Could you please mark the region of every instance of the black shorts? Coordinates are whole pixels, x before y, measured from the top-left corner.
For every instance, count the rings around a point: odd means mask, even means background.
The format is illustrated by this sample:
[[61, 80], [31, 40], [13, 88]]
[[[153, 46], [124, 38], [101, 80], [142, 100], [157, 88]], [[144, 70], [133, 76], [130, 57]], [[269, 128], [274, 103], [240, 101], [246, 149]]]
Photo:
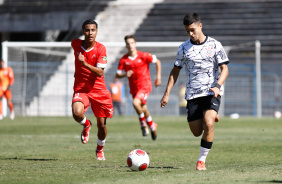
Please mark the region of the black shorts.
[[213, 98], [213, 96], [204, 96], [206, 97], [201, 97], [190, 100], [187, 101], [187, 107], [186, 107], [188, 111], [187, 114], [187, 118], [188, 122], [203, 118], [203, 112], [209, 109], [213, 109], [218, 113], [220, 105], [221, 97], [221, 96], [216, 97], [218, 98]]

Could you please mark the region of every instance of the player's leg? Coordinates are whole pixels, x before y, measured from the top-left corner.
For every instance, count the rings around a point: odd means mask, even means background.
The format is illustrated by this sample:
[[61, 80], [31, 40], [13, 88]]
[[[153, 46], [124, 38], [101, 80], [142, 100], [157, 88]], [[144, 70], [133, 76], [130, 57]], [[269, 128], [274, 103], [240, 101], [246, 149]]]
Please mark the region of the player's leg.
[[92, 121], [88, 120], [84, 114], [87, 109], [89, 106], [89, 101], [86, 95], [85, 95], [81, 93], [76, 93], [78, 94], [74, 94], [72, 102], [72, 113], [74, 120], [83, 126], [83, 129], [81, 135], [81, 140], [83, 144], [86, 144], [88, 141], [92, 123], [90, 122]]
[[2, 100], [4, 95], [4, 91], [2, 90], [0, 90], [0, 120], [3, 120], [3, 111], [2, 113], [3, 109]]
[[158, 125], [154, 122], [153, 121], [149, 111], [146, 104], [145, 105], [143, 101], [142, 105], [143, 111], [145, 115], [146, 121], [146, 122], [149, 126], [151, 131], [151, 136], [153, 140], [156, 140], [157, 136], [157, 127]]
[[98, 94], [92, 93], [90, 94], [91, 108], [96, 118], [97, 122], [98, 133], [97, 134], [97, 141], [96, 156], [97, 160], [105, 160], [104, 152], [103, 149], [106, 141], [107, 131], [106, 122], [107, 118], [111, 118], [113, 114], [113, 105], [110, 92], [107, 89], [105, 92], [101, 93], [96, 93]]
[[139, 118], [140, 126], [141, 126], [142, 134], [143, 136], [147, 136], [148, 135], [148, 131], [146, 123], [145, 115], [143, 111], [142, 103], [141, 99], [137, 98], [134, 98], [133, 101], [133, 103], [132, 103], [135, 110]]
[[121, 117], [122, 114], [121, 107], [121, 102], [118, 101], [117, 103], [117, 107], [118, 113]]
[[205, 164], [207, 155], [211, 149], [213, 143], [214, 133], [214, 127], [215, 119], [217, 115], [217, 112], [212, 109], [211, 109], [204, 112], [204, 122], [203, 126], [204, 132], [201, 141], [200, 151], [200, 155], [198, 159], [197, 166], [196, 170], [206, 170]]
[[105, 158], [103, 150], [106, 140], [107, 133], [106, 120], [108, 118], [102, 117], [97, 117], [97, 125], [98, 129], [97, 138], [98, 136], [97, 140], [97, 144], [96, 153], [97, 160], [105, 160]]
[[216, 99], [211, 96], [207, 96], [209, 97], [205, 97], [204, 109], [206, 109], [203, 113], [204, 121], [203, 126], [204, 132], [201, 141], [200, 153], [200, 157], [198, 158], [197, 169], [198, 170], [206, 170], [205, 164], [207, 155], [211, 149], [213, 144], [214, 134], [214, 127], [215, 121], [217, 118], [217, 113], [219, 109], [220, 103], [220, 97], [216, 98]]
[[7, 102], [10, 112], [10, 119], [13, 120], [15, 116], [14, 109], [13, 108], [13, 104], [11, 100], [12, 98], [12, 91], [10, 90], [6, 90], [8, 91], [5, 91], [4, 95], [7, 100]]
[[3, 110], [2, 99], [4, 98], [0, 97], [0, 120], [3, 120]]
[[[190, 129], [194, 136], [197, 137], [201, 136], [203, 134], [204, 128], [205, 120], [203, 112], [203, 105], [205, 102], [204, 96], [199, 98], [193, 99], [192, 100], [188, 100], [187, 107], [188, 111], [187, 112], [187, 121], [188, 119]], [[201, 160], [200, 160], [206, 152], [203, 152], [203, 147], [206, 147], [206, 145], [203, 145], [203, 138], [201, 141], [200, 148], [201, 150], [199, 160], [198, 158], [196, 169], [199, 170], [206, 170], [205, 164], [206, 163]]]

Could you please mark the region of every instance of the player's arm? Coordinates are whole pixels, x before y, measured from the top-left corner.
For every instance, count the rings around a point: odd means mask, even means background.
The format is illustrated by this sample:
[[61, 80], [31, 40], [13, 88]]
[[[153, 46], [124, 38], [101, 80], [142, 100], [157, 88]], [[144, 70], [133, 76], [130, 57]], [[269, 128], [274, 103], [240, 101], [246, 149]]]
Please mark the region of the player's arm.
[[156, 70], [157, 74], [155, 82], [155, 87], [162, 85], [161, 84], [161, 63], [159, 59], [157, 59], [156, 64]]
[[169, 77], [166, 89], [162, 98], [160, 102], [161, 102], [161, 106], [162, 108], [165, 107], [168, 102], [169, 98], [169, 93], [170, 95], [171, 90], [176, 82], [180, 72], [181, 68], [179, 68], [175, 66], [174, 67], [171, 71]]
[[7, 90], [11, 90], [11, 88], [14, 83], [14, 76], [13, 69], [12, 68], [8, 68], [9, 74], [9, 86], [8, 84]]
[[118, 70], [115, 77], [118, 78], [123, 78], [127, 76], [127, 74], [122, 72], [123, 71]]
[[219, 66], [221, 70], [221, 73], [216, 86], [212, 88], [210, 88], [211, 92], [212, 90], [214, 94], [214, 98], [217, 98], [220, 94], [220, 88], [224, 83], [227, 78], [227, 77], [229, 73], [228, 67], [227, 64], [224, 64]]
[[81, 52], [78, 57], [79, 60], [82, 64], [84, 66], [90, 70], [90, 71], [94, 73], [100, 77], [104, 75], [104, 70], [103, 68], [99, 68], [91, 65], [85, 61], [85, 58], [83, 54], [82, 56]]

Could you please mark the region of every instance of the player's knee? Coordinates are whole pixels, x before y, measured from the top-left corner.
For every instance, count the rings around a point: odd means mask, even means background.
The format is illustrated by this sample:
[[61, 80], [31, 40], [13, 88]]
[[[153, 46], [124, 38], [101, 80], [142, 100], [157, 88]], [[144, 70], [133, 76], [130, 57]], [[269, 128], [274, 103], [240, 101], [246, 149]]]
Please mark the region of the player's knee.
[[214, 128], [214, 122], [212, 121], [208, 121], [205, 123], [206, 131], [209, 132], [213, 132]]
[[202, 135], [202, 131], [192, 131], [193, 135], [196, 137], [198, 137]]
[[102, 123], [97, 123], [97, 127], [99, 128], [106, 129], [106, 123], [104, 123], [100, 122]]
[[141, 101], [138, 99], [134, 99], [132, 103], [134, 107], [137, 107], [141, 105]]
[[76, 120], [80, 120], [83, 116], [83, 111], [79, 109], [73, 109], [72, 113], [73, 111], [72, 115], [73, 113], [73, 118]]

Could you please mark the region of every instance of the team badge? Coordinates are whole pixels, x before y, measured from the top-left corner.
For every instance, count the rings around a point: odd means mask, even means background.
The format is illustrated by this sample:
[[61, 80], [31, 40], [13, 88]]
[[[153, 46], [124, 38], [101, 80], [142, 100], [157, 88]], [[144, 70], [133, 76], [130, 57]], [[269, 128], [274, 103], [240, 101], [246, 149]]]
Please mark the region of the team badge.
[[205, 47], [203, 48], [206, 53], [207, 56], [212, 57], [214, 55], [214, 51], [215, 52], [213, 47], [209, 46], [207, 47]]
[[104, 61], [107, 61], [107, 57], [105, 55], [103, 58]]

